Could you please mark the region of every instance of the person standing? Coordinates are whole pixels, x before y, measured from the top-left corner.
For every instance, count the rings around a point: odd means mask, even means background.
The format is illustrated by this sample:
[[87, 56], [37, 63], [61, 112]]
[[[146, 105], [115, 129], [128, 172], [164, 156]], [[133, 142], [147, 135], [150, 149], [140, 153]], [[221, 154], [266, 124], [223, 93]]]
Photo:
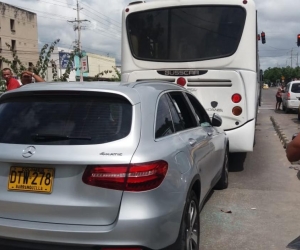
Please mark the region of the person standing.
[[282, 94], [283, 90], [282, 87], [278, 87], [278, 89], [276, 95], [276, 105], [275, 110], [280, 110], [280, 108], [282, 101]]
[[20, 82], [19, 84], [18, 80], [14, 79], [13, 76], [11, 69], [7, 68], [4, 68], [2, 71], [2, 77], [5, 79], [6, 83], [6, 87], [7, 91], [19, 88], [20, 86]]
[[34, 82], [45, 82], [45, 80], [39, 76], [30, 71], [25, 71], [21, 73], [21, 81], [22, 85], [24, 85], [29, 84], [33, 82], [33, 78], [34, 80]]

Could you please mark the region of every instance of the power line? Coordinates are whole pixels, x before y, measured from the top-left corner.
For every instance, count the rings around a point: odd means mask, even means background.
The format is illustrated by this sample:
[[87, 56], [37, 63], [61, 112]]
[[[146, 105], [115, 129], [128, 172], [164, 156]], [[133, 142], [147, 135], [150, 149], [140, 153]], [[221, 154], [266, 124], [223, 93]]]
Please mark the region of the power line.
[[[80, 60], [80, 65], [81, 63], [81, 53], [82, 49], [81, 42], [81, 30], [82, 28], [81, 23], [84, 22], [90, 21], [88, 20], [81, 20], [80, 17], [80, 10], [83, 8], [80, 8], [79, 4], [79, 0], [77, 0], [77, 19], [76, 19], [73, 21], [67, 21], [73, 23], [77, 23], [76, 30], [77, 28], [78, 34], [78, 49]], [[82, 66], [79, 68], [80, 72], [80, 82], [83, 82], [83, 73]]]
[[[117, 25], [120, 25], [120, 22], [115, 20], [108, 16], [103, 14], [104, 13], [101, 13], [92, 9], [91, 9], [90, 13], [92, 11], [98, 13], [102, 15], [110, 20], [115, 22], [119, 24]], [[87, 7], [90, 8], [87, 4], [83, 3], [82, 4], [82, 5]], [[121, 26], [117, 26], [120, 28], [121, 28]], [[97, 15], [96, 13], [95, 15]]]

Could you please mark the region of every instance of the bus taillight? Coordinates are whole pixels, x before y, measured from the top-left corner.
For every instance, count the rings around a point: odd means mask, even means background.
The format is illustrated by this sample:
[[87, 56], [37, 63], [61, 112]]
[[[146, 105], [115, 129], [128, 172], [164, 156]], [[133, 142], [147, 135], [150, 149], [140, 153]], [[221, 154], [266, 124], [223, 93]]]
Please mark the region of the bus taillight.
[[186, 79], [182, 77], [181, 77], [177, 79], [177, 84], [179, 84], [181, 86], [185, 86], [186, 82]]
[[235, 106], [232, 110], [233, 115], [238, 116], [242, 113], [242, 108], [238, 106]]
[[232, 101], [235, 103], [239, 103], [242, 99], [241, 95], [236, 93], [237, 94], [233, 94], [232, 97]]

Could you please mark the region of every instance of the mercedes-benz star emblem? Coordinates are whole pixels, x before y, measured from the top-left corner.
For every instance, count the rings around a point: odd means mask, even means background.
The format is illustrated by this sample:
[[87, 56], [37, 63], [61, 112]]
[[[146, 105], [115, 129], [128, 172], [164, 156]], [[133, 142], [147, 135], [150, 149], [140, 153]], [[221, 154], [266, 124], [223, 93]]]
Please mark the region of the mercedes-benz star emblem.
[[28, 158], [35, 154], [36, 150], [37, 149], [33, 146], [28, 146], [28, 147], [24, 149], [22, 155], [24, 158]]
[[212, 101], [211, 104], [212, 107], [215, 108], [218, 106], [218, 102], [214, 101]]

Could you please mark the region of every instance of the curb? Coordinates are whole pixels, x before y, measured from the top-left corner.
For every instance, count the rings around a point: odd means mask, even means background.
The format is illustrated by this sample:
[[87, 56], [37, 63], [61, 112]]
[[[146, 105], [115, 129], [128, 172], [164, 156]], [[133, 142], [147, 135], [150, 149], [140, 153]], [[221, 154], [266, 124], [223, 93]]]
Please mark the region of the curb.
[[289, 141], [286, 135], [285, 135], [283, 131], [275, 120], [273, 116], [270, 116], [270, 120], [271, 120], [275, 130], [283, 146], [283, 148], [287, 148], [286, 147], [289, 142]]

